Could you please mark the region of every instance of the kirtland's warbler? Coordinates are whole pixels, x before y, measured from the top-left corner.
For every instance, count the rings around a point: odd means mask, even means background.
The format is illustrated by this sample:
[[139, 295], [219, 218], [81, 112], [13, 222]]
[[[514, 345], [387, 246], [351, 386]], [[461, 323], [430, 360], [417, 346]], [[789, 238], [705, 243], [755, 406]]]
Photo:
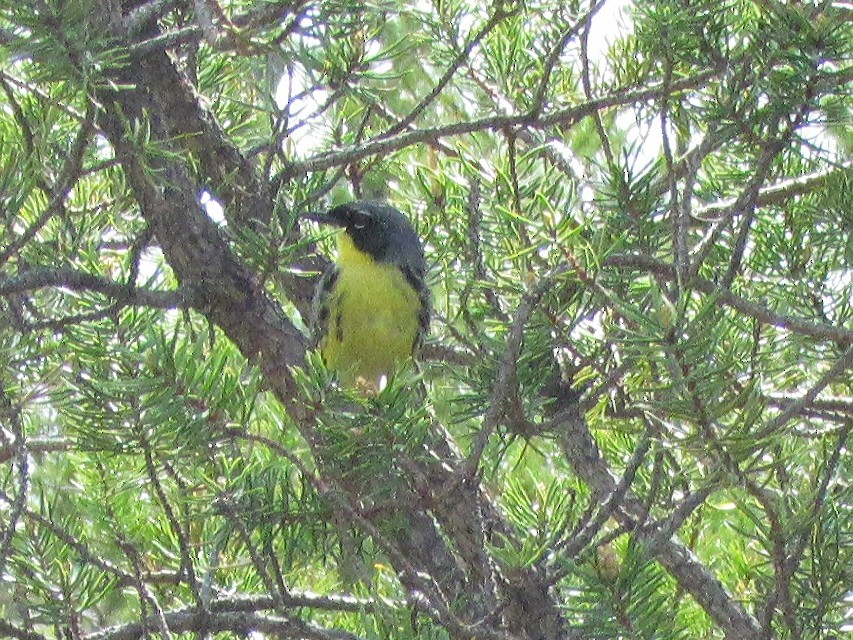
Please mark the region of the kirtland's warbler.
[[422, 245], [410, 222], [400, 211], [384, 203], [373, 201], [356, 201], [334, 207], [327, 212], [305, 214], [310, 220], [342, 227], [337, 242], [338, 254], [336, 262], [325, 272], [318, 285], [314, 303], [314, 336], [326, 366], [338, 372], [342, 385], [376, 392], [381, 389], [389, 377], [410, 359], [428, 330], [430, 311], [429, 293], [425, 280], [426, 265]]

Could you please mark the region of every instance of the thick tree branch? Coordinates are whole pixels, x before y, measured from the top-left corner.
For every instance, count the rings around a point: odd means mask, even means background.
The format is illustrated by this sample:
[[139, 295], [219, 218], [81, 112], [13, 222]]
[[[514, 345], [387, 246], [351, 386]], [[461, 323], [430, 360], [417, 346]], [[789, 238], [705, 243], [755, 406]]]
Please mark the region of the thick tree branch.
[[[645, 510], [643, 506], [629, 491], [615, 515], [619, 522], [634, 533], [638, 539], [649, 544], [655, 558], [677, 580], [680, 587], [690, 594], [723, 631], [727, 640], [759, 640], [759, 627], [755, 619], [747, 613], [716, 577], [682, 544], [671, 538], [661, 539], [656, 530], [637, 527], [635, 518], [641, 517]], [[559, 434], [559, 441], [563, 451], [577, 473], [589, 485], [600, 501], [604, 501], [617, 491], [617, 482], [595, 442], [583, 417], [571, 411], [555, 417], [553, 432]]]

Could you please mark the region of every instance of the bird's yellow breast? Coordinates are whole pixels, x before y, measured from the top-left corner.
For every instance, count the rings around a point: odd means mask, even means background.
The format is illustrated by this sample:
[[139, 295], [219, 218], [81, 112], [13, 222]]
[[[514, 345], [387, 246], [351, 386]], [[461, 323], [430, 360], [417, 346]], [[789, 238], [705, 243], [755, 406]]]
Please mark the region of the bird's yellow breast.
[[357, 248], [346, 234], [340, 234], [338, 242], [339, 254], [337, 262], [338, 274], [328, 298], [328, 321], [325, 334], [320, 343], [320, 349], [327, 366], [338, 371], [342, 382], [349, 387], [360, 382], [380, 388], [382, 376], [388, 377], [411, 355], [419, 330], [420, 296], [396, 265], [379, 262]]

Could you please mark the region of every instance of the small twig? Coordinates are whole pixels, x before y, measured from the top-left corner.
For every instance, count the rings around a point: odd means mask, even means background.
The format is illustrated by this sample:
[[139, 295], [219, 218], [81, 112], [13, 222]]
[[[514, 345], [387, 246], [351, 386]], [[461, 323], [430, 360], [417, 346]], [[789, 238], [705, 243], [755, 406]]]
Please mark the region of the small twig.
[[[647, 431], [637, 446], [621, 478], [604, 501], [600, 499], [593, 502], [599, 506], [594, 516], [579, 528], [562, 544], [558, 545], [565, 557], [573, 558], [583, 550], [590, 543], [606, 522], [621, 505], [631, 486], [642, 463], [644, 462], [652, 441]], [[557, 571], [549, 581], [553, 585], [570, 573], [570, 568]]]
[[124, 17], [123, 23], [128, 35], [132, 36], [138, 33], [153, 21], [158, 19], [174, 6], [173, 0], [151, 0], [137, 6]]
[[[29, 509], [24, 509], [24, 516], [49, 532], [75, 551], [80, 559], [91, 564], [106, 573], [114, 576], [125, 584], [134, 584], [134, 577], [121, 570], [108, 560], [102, 557], [102, 554], [93, 552], [87, 545], [69, 534], [61, 527], [49, 519], [36, 512]], [[14, 500], [4, 491], [0, 488], [0, 501], [9, 505], [14, 504]]]
[[[661, 99], [660, 122], [662, 147], [666, 170], [666, 174], [669, 178], [669, 207], [672, 224], [674, 263], [676, 275], [675, 286], [676, 294], [672, 297], [676, 299], [681, 290], [685, 277], [689, 270], [690, 260], [688, 245], [689, 218], [680, 204], [679, 193], [675, 175], [673, 155], [669, 137], [669, 101], [666, 95]], [[664, 59], [665, 71], [664, 83], [667, 87], [672, 81], [672, 62], [668, 54]]]
[[[713, 151], [719, 148], [728, 137], [719, 129], [716, 122], [710, 122], [706, 134], [698, 145], [682, 157], [678, 166], [669, 167], [667, 179], [678, 179], [679, 168], [684, 174], [684, 184], [681, 202], [681, 215], [685, 220], [700, 218], [699, 214], [695, 214], [692, 210], [694, 188], [698, 178], [698, 174], [704, 159]], [[734, 203], [733, 199], [730, 204]]]
[[[482, 426], [474, 441], [471, 451], [463, 463], [460, 472], [461, 481], [470, 481], [475, 475], [489, 439], [502, 418], [509, 412], [514, 414], [519, 412], [517, 365], [523, 341], [523, 337], [528, 318], [543, 296], [558, 278], [572, 269], [566, 265], [562, 265], [543, 277], [535, 287], [524, 296], [515, 313], [509, 334], [493, 388], [488, 408], [483, 418]], [[513, 419], [523, 419], [523, 416], [512, 415]]]
[[[795, 333], [833, 342], [846, 346], [853, 343], [853, 330], [826, 324], [808, 322], [800, 318], [778, 313], [744, 299], [728, 290], [721, 288], [713, 282], [696, 276], [690, 280], [690, 288], [713, 296], [713, 302], [719, 306], [731, 307], [745, 315], [760, 321]], [[675, 274], [672, 265], [648, 256], [632, 254], [610, 255], [603, 261], [603, 266], [636, 268], [668, 278], [675, 279]]]
[[[122, 551], [132, 567], [133, 573], [133, 580], [130, 584], [137, 592], [139, 600], [140, 615], [146, 617], [146, 624], [156, 623], [158, 629], [165, 639], [171, 638], [170, 632], [163, 616], [163, 610], [155, 595], [150, 588], [144, 577], [144, 564], [138, 548], [127, 537], [123, 531], [113, 507], [113, 501], [108, 498], [112, 493], [107, 479], [109, 475], [99, 459], [95, 464], [104, 493], [104, 505], [107, 516], [111, 521], [117, 546]], [[174, 584], [180, 584], [183, 576], [179, 572], [175, 577]], [[154, 611], [153, 616], [148, 616], [149, 607]]]
[[[39, 231], [47, 224], [49, 220], [58, 215], [64, 215], [66, 198], [82, 174], [83, 158], [94, 130], [93, 126], [95, 110], [90, 103], [84, 120], [81, 124], [71, 150], [56, 180], [49, 183], [43, 177], [38, 180], [39, 187], [49, 198], [49, 202], [38, 218], [0, 253], [0, 265], [4, 264], [22, 248], [34, 238]], [[20, 125], [25, 126], [25, 118]], [[7, 89], [11, 100], [11, 91]], [[5, 82], [1, 85], [6, 87]]]
[[[735, 199], [719, 221], [703, 239], [694, 252], [695, 258], [687, 275], [688, 279], [694, 277], [699, 271], [707, 258], [714, 249], [723, 233], [731, 226], [736, 215], [745, 213], [745, 221], [750, 222], [754, 213], [758, 197], [761, 187], [769, 176], [772, 164], [782, 147], [777, 140], [766, 144], [756, 163], [752, 176], [739, 196]], [[735, 243], [734, 255], [738, 254], [737, 246], [745, 246], [745, 239], [739, 238]], [[727, 277], [732, 277], [734, 265], [731, 265]], [[748, 224], [741, 227], [741, 237], [745, 227], [748, 231]]]
[[143, 55], [175, 48], [182, 45], [199, 42], [204, 38], [204, 33], [201, 27], [197, 25], [191, 25], [168, 31], [164, 34], [153, 37], [127, 47], [127, 52], [137, 55]]
[[[821, 511], [825, 504], [829, 485], [838, 467], [842, 452], [846, 451], [847, 440], [853, 429], [853, 421], [848, 420], [842, 429], [838, 432], [835, 445], [829, 459], [826, 463], [823, 475], [815, 492], [811, 510], [808, 520], [810, 522], [816, 522]], [[786, 570], [789, 575], [793, 575], [803, 556], [813, 533], [813, 527], [804, 527], [797, 538], [795, 547], [791, 552], [786, 562]]]
[[5, 418], [4, 422], [9, 425], [13, 441], [10, 446], [13, 456], [17, 458], [17, 494], [6, 518], [7, 525], [4, 529], [0, 538], [0, 575], [4, 575], [7, 559], [12, 549], [12, 542], [18, 525], [26, 506], [30, 482], [29, 453], [27, 449], [20, 407], [15, 404], [9, 396], [0, 379], [0, 417]]
[[282, 590], [279, 584], [273, 581], [266, 568], [266, 564], [253, 543], [251, 534], [233, 507], [231, 497], [226, 494], [221, 494], [214, 505], [217, 512], [221, 514], [237, 531], [251, 559], [252, 564], [267, 590], [273, 597], [275, 604], [274, 609], [283, 613], [286, 611], [289, 595], [286, 589]]
[[433, 88], [409, 113], [386, 131], [378, 136], [380, 138], [393, 136], [409, 127], [417, 118], [441, 93], [459, 69], [468, 59], [474, 49], [499, 23], [513, 13], [502, 10], [500, 3], [495, 3], [497, 8], [492, 14], [489, 19], [459, 53]]
[[23, 326], [22, 331], [35, 333], [43, 331], [49, 331], [59, 333], [64, 332], [68, 327], [88, 323], [93, 323], [106, 318], [115, 318], [117, 310], [119, 309], [119, 305], [110, 305], [99, 310], [89, 313], [75, 314], [55, 319], [50, 319], [36, 322], [28, 323]]
[[[63, 437], [29, 437], [26, 441], [26, 450], [30, 455], [35, 454], [62, 452], [72, 449], [74, 445], [73, 441]], [[13, 458], [16, 454], [16, 447], [14, 442], [11, 445], [7, 444], [0, 446], [0, 464], [4, 463]]]
[[[671, 538], [663, 539], [656, 532], [636, 528], [636, 534], [642, 541], [652, 541], [657, 545], [655, 557], [674, 578], [681, 588], [692, 595], [696, 601], [723, 630], [727, 637], [742, 640], [757, 640], [759, 629], [755, 620], [725, 588], [713, 573], [706, 567], [685, 547]], [[572, 414], [567, 415], [557, 431], [561, 436], [559, 443], [567, 459], [581, 478], [589, 484], [594, 496], [609, 496], [614, 490], [616, 483], [612, 472], [604, 459], [583, 418]], [[629, 529], [633, 529], [634, 520], [631, 512], [642, 509], [630, 492], [622, 508], [614, 514], [619, 522]]]
[[668, 517], [649, 528], [653, 532], [653, 541], [650, 545], [650, 551], [654, 553], [659, 543], [671, 540], [681, 526], [714, 492], [718, 490], [720, 485], [717, 481], [711, 480], [707, 485], [689, 494], [679, 505], [672, 509]]
[[851, 346], [844, 353], [815, 383], [805, 394], [792, 403], [752, 437], [756, 439], [761, 439], [771, 435], [810, 406], [820, 392], [833, 381], [837, 379], [853, 366], [853, 346]]
[[150, 483], [159, 502], [173, 535], [178, 543], [181, 559], [181, 570], [186, 577], [186, 581], [196, 601], [201, 602], [193, 559], [188, 538], [188, 532], [181, 525], [160, 480], [154, 460], [154, 455], [149, 440], [140, 427], [139, 432], [140, 443], [143, 449], [144, 460]]
[[[589, 35], [592, 25], [592, 17], [604, 3], [602, 2], [595, 5], [587, 15], [586, 19], [578, 23], [584, 27], [581, 33], [580, 44], [581, 72], [581, 80], [585, 97], [588, 101], [593, 99], [593, 94], [591, 78], [591, 68], [589, 59], [588, 46]], [[608, 166], [615, 166], [614, 157], [608, 134], [601, 119], [600, 113], [596, 111], [592, 116]]]
[[[466, 205], [466, 210], [468, 222], [468, 239], [473, 253], [472, 260], [475, 279], [466, 284], [466, 288], [463, 294], [463, 299], [467, 297], [470, 290], [476, 283], [485, 283], [489, 281], [482, 249], [483, 245], [482, 238], [482, 212], [480, 208], [480, 184], [478, 180], [474, 180], [471, 184]], [[483, 287], [483, 293], [494, 315], [502, 321], [508, 321], [509, 317], [501, 307], [499, 298], [491, 287]]]

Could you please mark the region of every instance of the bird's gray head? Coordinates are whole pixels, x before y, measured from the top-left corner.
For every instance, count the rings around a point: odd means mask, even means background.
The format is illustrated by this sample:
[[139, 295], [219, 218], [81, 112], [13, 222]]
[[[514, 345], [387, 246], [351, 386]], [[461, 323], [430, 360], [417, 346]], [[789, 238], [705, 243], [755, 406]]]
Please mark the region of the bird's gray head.
[[396, 264], [422, 275], [426, 267], [422, 245], [409, 220], [395, 208], [379, 201], [355, 201], [334, 207], [324, 214], [308, 214], [314, 220], [342, 227], [358, 249], [373, 257], [376, 261]]

